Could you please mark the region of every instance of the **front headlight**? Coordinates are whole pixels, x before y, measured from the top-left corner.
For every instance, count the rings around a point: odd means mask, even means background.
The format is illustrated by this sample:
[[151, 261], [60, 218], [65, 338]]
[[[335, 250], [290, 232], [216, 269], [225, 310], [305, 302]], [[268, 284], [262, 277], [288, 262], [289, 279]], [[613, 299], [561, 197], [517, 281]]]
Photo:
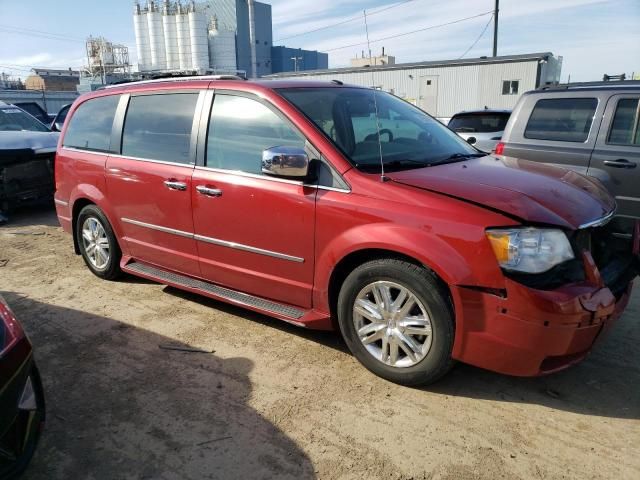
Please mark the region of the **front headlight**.
[[491, 244], [499, 264], [505, 270], [528, 273], [542, 273], [547, 271], [559, 264], [574, 258], [573, 250], [566, 235], [563, 231], [555, 229], [521, 228], [513, 228], [509, 229], [488, 229], [486, 234]]

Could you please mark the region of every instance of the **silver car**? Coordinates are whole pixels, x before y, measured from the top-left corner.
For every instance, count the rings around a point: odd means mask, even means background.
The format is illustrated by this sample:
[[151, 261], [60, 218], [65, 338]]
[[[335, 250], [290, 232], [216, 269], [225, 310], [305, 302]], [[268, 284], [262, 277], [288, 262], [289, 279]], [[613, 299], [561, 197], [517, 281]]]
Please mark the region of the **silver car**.
[[597, 178], [615, 195], [618, 207], [615, 221], [621, 232], [631, 233], [640, 217], [640, 81], [622, 81], [618, 82], [597, 82], [547, 87], [523, 94], [515, 108], [496, 153], [517, 158], [553, 164]]
[[505, 128], [511, 114], [510, 110], [481, 109], [483, 110], [465, 111], [455, 114], [448, 123], [448, 127], [453, 130], [466, 141], [480, 150], [488, 153], [492, 152], [502, 137]]

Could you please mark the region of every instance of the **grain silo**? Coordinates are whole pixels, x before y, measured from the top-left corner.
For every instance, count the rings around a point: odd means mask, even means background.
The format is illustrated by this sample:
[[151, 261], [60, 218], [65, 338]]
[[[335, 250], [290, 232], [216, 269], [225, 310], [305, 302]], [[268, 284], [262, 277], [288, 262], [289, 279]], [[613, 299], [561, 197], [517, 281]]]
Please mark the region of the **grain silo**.
[[189, 31], [188, 16], [186, 11], [180, 3], [178, 3], [176, 9], [176, 16], [175, 14], [178, 48], [179, 66], [180, 70], [187, 70], [191, 69], [192, 62], [191, 59], [191, 44]]
[[[247, 72], [254, 76], [271, 73], [272, 27], [270, 5], [254, 0], [134, 0], [133, 19], [138, 57], [138, 69], [142, 72], [183, 72], [189, 74], [217, 71], [226, 73]], [[210, 28], [215, 17], [217, 28]]]
[[236, 57], [235, 32], [224, 28], [220, 28], [217, 16], [215, 14], [209, 24], [208, 36], [209, 52], [209, 64], [214, 72], [236, 72]]
[[189, 6], [188, 18], [189, 22], [189, 30], [191, 47], [192, 69], [199, 71], [206, 71], [209, 67], [209, 59], [207, 33], [206, 19], [203, 13], [198, 11], [194, 2], [192, 1]]
[[148, 5], [147, 17], [149, 37], [151, 56], [151, 70], [164, 70], [167, 68], [165, 44], [164, 43], [164, 32], [161, 15], [154, 0], [149, 0]]
[[134, 14], [133, 18], [134, 22], [134, 30], [136, 42], [139, 70], [144, 71], [150, 69], [151, 65], [151, 59], [149, 39], [147, 17], [146, 19], [147, 12], [141, 10], [140, 6], [137, 2], [134, 6]]
[[162, 20], [164, 35], [164, 42], [166, 57], [166, 68], [169, 70], [178, 70], [180, 67], [178, 45], [176, 20], [174, 11], [171, 7], [169, 0], [164, 0], [164, 3], [162, 13]]

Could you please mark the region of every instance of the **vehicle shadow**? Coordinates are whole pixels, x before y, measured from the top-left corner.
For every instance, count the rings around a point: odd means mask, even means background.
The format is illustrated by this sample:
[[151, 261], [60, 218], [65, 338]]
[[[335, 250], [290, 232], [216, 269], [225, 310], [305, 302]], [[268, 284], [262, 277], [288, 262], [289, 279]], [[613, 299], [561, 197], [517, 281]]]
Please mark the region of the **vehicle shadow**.
[[640, 419], [640, 351], [637, 347], [640, 335], [638, 300], [629, 308], [607, 336], [598, 342], [589, 356], [582, 362], [565, 370], [548, 376], [525, 378], [506, 376], [466, 365], [460, 364], [446, 377], [427, 390], [442, 394], [494, 401], [538, 404], [552, 409], [568, 411], [580, 414], [616, 418]]
[[[637, 301], [631, 306], [609, 335], [596, 345], [592, 354], [581, 363], [566, 370], [549, 376], [528, 378], [507, 376], [460, 363], [446, 376], [435, 384], [420, 389], [430, 393], [502, 402], [511, 402], [540, 405], [548, 408], [589, 415], [619, 418], [640, 419], [640, 350], [635, 347], [640, 339], [640, 323], [636, 321], [639, 317]], [[351, 354], [339, 333], [309, 330], [238, 307], [170, 287], [165, 287], [164, 291], [171, 295], [190, 300], [217, 310], [254, 321], [289, 334], [299, 336], [311, 341], [347, 354]], [[370, 375], [363, 368], [362, 375]]]
[[301, 448], [278, 428], [248, 405], [252, 390], [250, 374], [254, 364], [247, 358], [222, 358], [212, 353], [188, 352], [158, 347], [184, 348], [190, 345], [89, 312], [60, 307], [40, 302], [14, 292], [1, 292], [20, 319], [34, 344], [36, 360], [43, 379], [48, 410], [45, 431], [34, 459], [25, 476], [29, 479], [103, 478], [221, 479], [274, 478], [309, 479], [315, 477], [313, 465]]
[[286, 333], [298, 336], [346, 354], [351, 354], [343, 339], [339, 332], [335, 331], [328, 331], [314, 330], [300, 327], [272, 317], [265, 315], [237, 306], [216, 300], [172, 287], [166, 285], [164, 292], [174, 296], [198, 303], [205, 306], [218, 310], [231, 315], [238, 316]]

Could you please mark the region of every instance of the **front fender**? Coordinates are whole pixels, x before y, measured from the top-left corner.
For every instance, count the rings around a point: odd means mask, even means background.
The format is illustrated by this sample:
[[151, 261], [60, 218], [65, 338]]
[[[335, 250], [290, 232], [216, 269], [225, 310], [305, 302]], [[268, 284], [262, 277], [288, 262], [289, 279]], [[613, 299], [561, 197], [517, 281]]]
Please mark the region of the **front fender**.
[[328, 296], [332, 273], [343, 259], [356, 252], [372, 249], [388, 251], [410, 257], [433, 271], [448, 285], [465, 285], [499, 289], [504, 287], [504, 280], [482, 227], [467, 228], [458, 232], [455, 237], [449, 232], [435, 233], [438, 229], [418, 229], [387, 222], [383, 223], [360, 225], [347, 230], [335, 237], [318, 253], [316, 267], [314, 305], [322, 310], [329, 311]]

